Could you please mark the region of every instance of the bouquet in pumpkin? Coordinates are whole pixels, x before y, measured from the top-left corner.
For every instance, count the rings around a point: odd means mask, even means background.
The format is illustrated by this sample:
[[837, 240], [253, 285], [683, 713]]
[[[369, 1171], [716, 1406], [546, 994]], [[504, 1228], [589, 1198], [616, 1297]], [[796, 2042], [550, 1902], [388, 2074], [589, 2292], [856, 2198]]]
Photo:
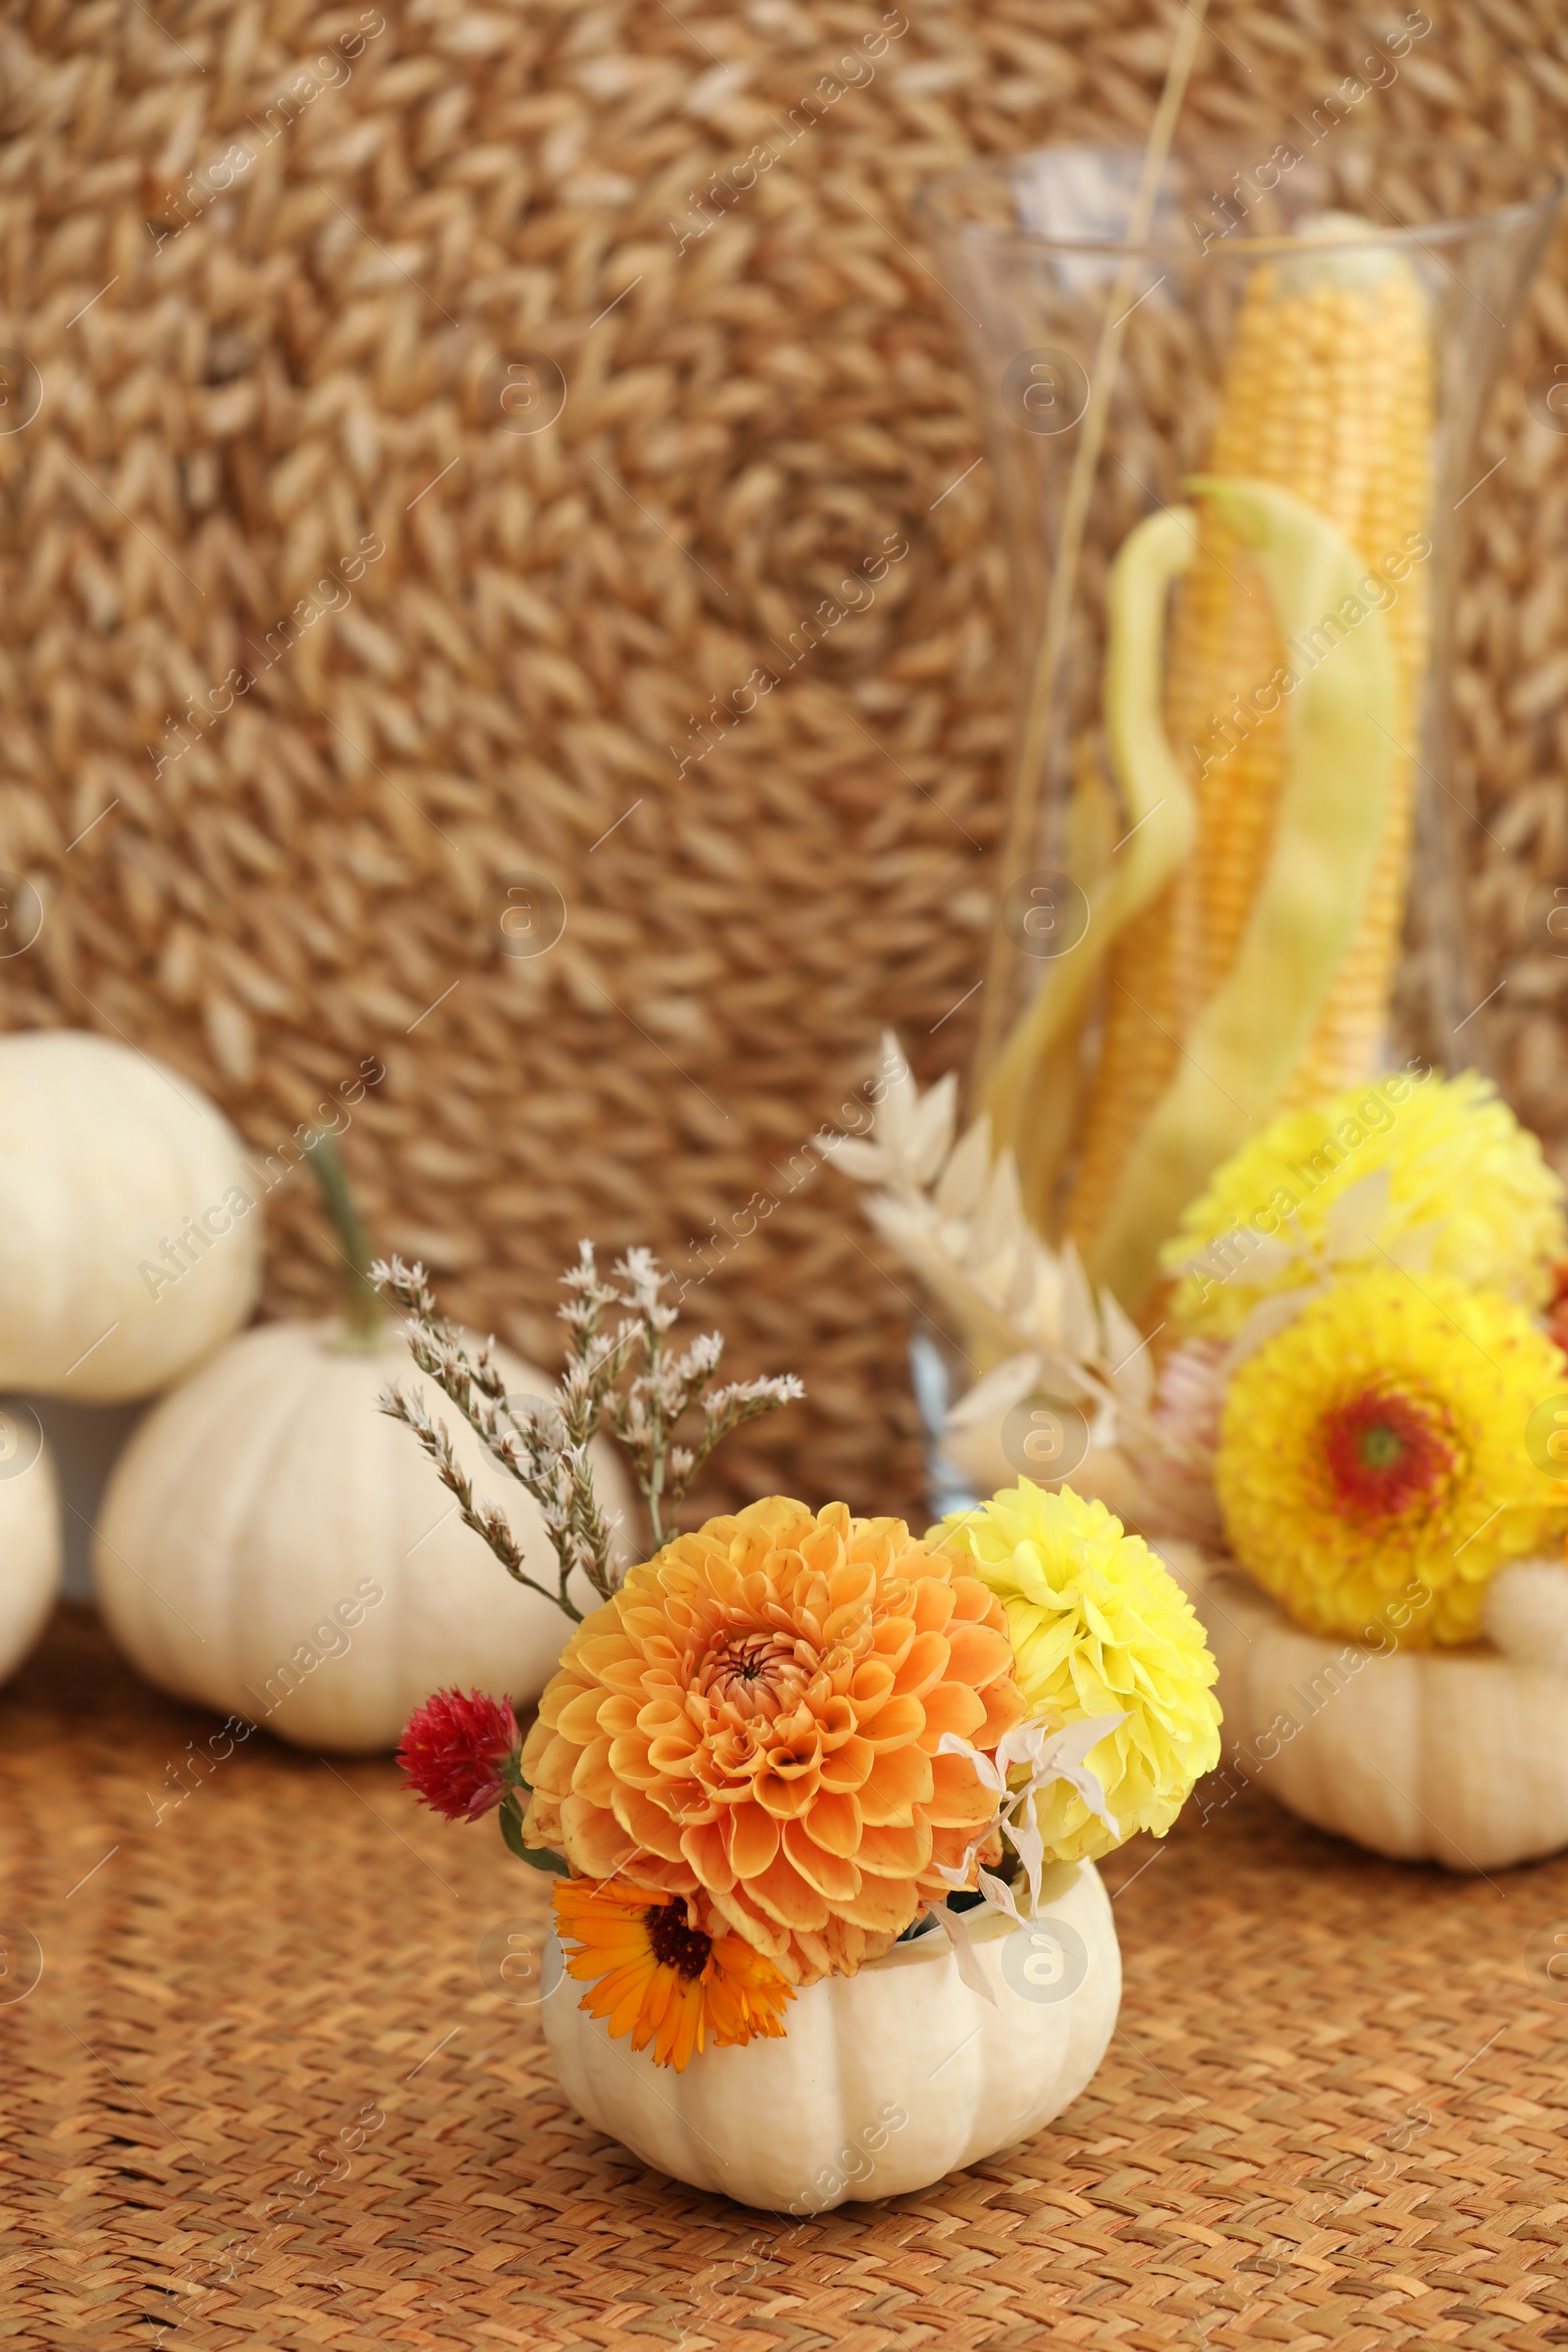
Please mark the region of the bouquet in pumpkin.
[[[561, 1563], [557, 1600], [574, 1626], [526, 1738], [507, 1699], [440, 1691], [409, 1722], [399, 1756], [414, 1792], [455, 1821], [495, 1811], [512, 1853], [554, 1876], [554, 1920], [582, 2007], [658, 2063], [682, 2070], [703, 2050], [784, 2034], [796, 1993], [829, 1976], [850, 1976], [914, 1934], [947, 1932], [965, 1982], [993, 2001], [962, 1920], [977, 1904], [1032, 1920], [1048, 1866], [1100, 1856], [1141, 1830], [1163, 1836], [1219, 1749], [1213, 1665], [1192, 1607], [1165, 1568], [1103, 1505], [1023, 1482], [917, 1537], [902, 1522], [772, 1495], [682, 1534], [671, 1517], [725, 1435], [804, 1394], [793, 1377], [713, 1387], [722, 1347], [714, 1334], [676, 1351], [664, 1274], [646, 1250], [630, 1250], [606, 1281], [587, 1243], [567, 1284], [568, 1367], [550, 1399], [510, 1400], [486, 1350], [471, 1353], [437, 1313], [421, 1272], [395, 1261], [376, 1273], [406, 1312], [412, 1355], [541, 1507]], [[385, 1407], [412, 1426], [466, 1518], [512, 1574], [528, 1581], [504, 1516], [476, 1500], [440, 1424], [396, 1391]], [[647, 1556], [625, 1563], [626, 1539], [596, 1499], [587, 1446], [604, 1429], [626, 1448], [649, 1518]]]
[[949, 1412], [944, 1443], [955, 1463], [982, 1487], [1005, 1468], [1008, 1419], [1031, 1396], [1078, 1411], [1090, 1440], [1075, 1482], [1107, 1497], [1157, 1542], [1182, 1541], [1229, 1557], [1312, 1634], [1425, 1650], [1478, 1643], [1568, 1666], [1568, 1242], [1563, 1188], [1534, 1137], [1475, 1071], [1446, 1079], [1417, 1064], [1276, 1117], [1213, 1173], [1159, 1252], [1163, 1281], [1143, 1339], [1110, 1293], [1093, 1291], [1070, 1241], [1058, 1253], [1026, 1221], [1011, 1157], [993, 1153], [984, 1117], [955, 1145], [951, 1080], [921, 1096], [889, 1040], [896, 1071], [876, 1142], [844, 1139], [833, 1152], [849, 1173], [873, 1185], [872, 1218], [944, 1303], [981, 1376]]

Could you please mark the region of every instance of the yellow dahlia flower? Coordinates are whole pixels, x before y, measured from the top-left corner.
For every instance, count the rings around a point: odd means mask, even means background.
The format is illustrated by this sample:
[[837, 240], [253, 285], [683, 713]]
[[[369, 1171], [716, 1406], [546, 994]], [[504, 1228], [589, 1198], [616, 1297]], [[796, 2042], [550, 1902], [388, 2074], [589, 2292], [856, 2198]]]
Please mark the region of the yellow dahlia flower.
[[[1312, 1252], [1327, 1248], [1337, 1272], [1379, 1267], [1389, 1251], [1424, 1280], [1426, 1269], [1542, 1307], [1551, 1294], [1551, 1262], [1568, 1255], [1562, 1184], [1544, 1159], [1540, 1144], [1477, 1072], [1450, 1079], [1398, 1073], [1347, 1092], [1320, 1107], [1281, 1115], [1218, 1170], [1160, 1255], [1166, 1273], [1182, 1275], [1172, 1312], [1184, 1331], [1233, 1337], [1258, 1299], [1310, 1279], [1311, 1267], [1294, 1251], [1296, 1233]], [[1385, 1170], [1387, 1192], [1334, 1227], [1331, 1212], [1347, 1191]]]
[[1435, 1275], [1420, 1279], [1390, 1269], [1338, 1282], [1241, 1365], [1231, 1383], [1222, 1415], [1215, 1483], [1227, 1539], [1237, 1559], [1303, 1627], [1384, 1644], [1384, 1632], [1411, 1646], [1477, 1639], [1487, 1582], [1502, 1561], [1540, 1548], [1568, 1519], [1563, 1488], [1534, 1465], [1526, 1446], [1526, 1427], [1536, 1407], [1566, 1387], [1564, 1357], [1516, 1301]]
[[[856, 1519], [838, 1502], [813, 1515], [803, 1502], [772, 1496], [668, 1543], [575, 1631], [545, 1692], [519, 1762], [532, 1792], [523, 1830], [528, 1843], [557, 1850], [583, 1877], [689, 1898], [688, 1923], [714, 1945], [731, 1930], [796, 1985], [856, 1969], [888, 1949], [925, 1905], [951, 1891], [940, 1870], [960, 1868], [995, 1805], [968, 1757], [935, 1751], [948, 1731], [986, 1753], [1024, 1713], [1002, 1607], [966, 1563], [914, 1538], [898, 1519]], [[989, 1840], [978, 1859], [998, 1859], [1001, 1840]]]
[[1044, 1715], [1054, 1730], [1096, 1716], [1123, 1713], [1127, 1720], [1090, 1750], [1085, 1762], [1101, 1781], [1118, 1835], [1114, 1837], [1067, 1783], [1057, 1783], [1036, 1795], [1036, 1816], [1049, 1856], [1067, 1861], [1100, 1855], [1142, 1829], [1161, 1836], [1170, 1828], [1197, 1780], [1218, 1762], [1220, 1710], [1211, 1689], [1218, 1672], [1194, 1610], [1165, 1566], [1098, 1500], [1085, 1501], [1066, 1487], [1053, 1493], [1022, 1479], [977, 1510], [954, 1512], [932, 1534], [979, 1576], [1004, 1606], [1019, 1684], [1031, 1717]]

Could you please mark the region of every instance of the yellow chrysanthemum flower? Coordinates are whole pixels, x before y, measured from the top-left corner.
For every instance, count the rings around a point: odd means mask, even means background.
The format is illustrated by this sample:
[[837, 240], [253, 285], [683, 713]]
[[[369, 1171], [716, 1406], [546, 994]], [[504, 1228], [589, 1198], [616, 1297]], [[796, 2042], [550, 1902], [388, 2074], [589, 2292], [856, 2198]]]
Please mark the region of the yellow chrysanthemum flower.
[[1539, 1548], [1568, 1522], [1568, 1495], [1532, 1458], [1525, 1434], [1535, 1408], [1568, 1389], [1564, 1357], [1516, 1301], [1435, 1275], [1417, 1282], [1396, 1270], [1338, 1282], [1240, 1366], [1225, 1397], [1215, 1484], [1227, 1537], [1237, 1560], [1305, 1628], [1385, 1645], [1386, 1635], [1414, 1647], [1477, 1639], [1487, 1582], [1503, 1561]]
[[[1283, 1114], [1219, 1169], [1160, 1255], [1166, 1273], [1181, 1274], [1172, 1315], [1184, 1331], [1233, 1337], [1258, 1299], [1311, 1278], [1305, 1259], [1283, 1260], [1296, 1236], [1313, 1252], [1331, 1243], [1336, 1273], [1376, 1268], [1390, 1250], [1424, 1278], [1427, 1270], [1541, 1307], [1551, 1294], [1551, 1264], [1568, 1254], [1563, 1185], [1544, 1159], [1541, 1146], [1477, 1071], [1448, 1080], [1399, 1073], [1345, 1093], [1319, 1108]], [[1355, 1185], [1386, 1169], [1387, 1196], [1342, 1233], [1331, 1226], [1333, 1206]], [[1400, 1250], [1421, 1229], [1420, 1263]]]
[[1004, 1605], [1018, 1680], [1032, 1717], [1046, 1717], [1054, 1731], [1094, 1716], [1124, 1713], [1126, 1720], [1089, 1751], [1086, 1762], [1100, 1780], [1120, 1838], [1113, 1836], [1067, 1784], [1058, 1782], [1036, 1795], [1036, 1815], [1049, 1856], [1063, 1860], [1093, 1858], [1143, 1829], [1162, 1836], [1174, 1821], [1197, 1780], [1218, 1762], [1220, 1710], [1211, 1689], [1218, 1673], [1195, 1612], [1165, 1566], [1098, 1500], [1085, 1501], [1066, 1488], [1052, 1493], [1023, 1479], [977, 1510], [951, 1513], [928, 1538], [964, 1559]]

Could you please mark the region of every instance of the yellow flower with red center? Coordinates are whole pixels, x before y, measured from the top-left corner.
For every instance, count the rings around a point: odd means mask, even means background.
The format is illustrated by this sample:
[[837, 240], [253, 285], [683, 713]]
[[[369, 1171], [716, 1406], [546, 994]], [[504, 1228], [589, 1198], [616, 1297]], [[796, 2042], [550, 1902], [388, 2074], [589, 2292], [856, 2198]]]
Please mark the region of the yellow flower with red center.
[[1342, 1279], [1239, 1366], [1226, 1396], [1214, 1477], [1231, 1551], [1296, 1621], [1313, 1631], [1381, 1642], [1383, 1627], [1409, 1645], [1455, 1643], [1478, 1639], [1487, 1583], [1502, 1562], [1544, 1546], [1568, 1519], [1568, 1495], [1531, 1457], [1526, 1429], [1536, 1408], [1568, 1385], [1562, 1354], [1514, 1300], [1430, 1273], [1419, 1282], [1395, 1270]]
[[715, 2046], [743, 2045], [756, 2036], [780, 2037], [786, 2031], [780, 2012], [794, 1996], [791, 1986], [772, 1964], [733, 1932], [713, 1937], [692, 1925], [687, 1902], [612, 1882], [557, 1881], [554, 1896], [555, 1915], [569, 1976], [591, 1987], [579, 2006], [607, 2022], [612, 2037], [630, 2036], [634, 2051], [654, 2044], [654, 2062], [681, 2072], [710, 2037]]
[[815, 1514], [790, 1497], [768, 1497], [669, 1543], [575, 1632], [544, 1695], [520, 1764], [533, 1791], [523, 1832], [529, 1843], [562, 1852], [577, 1874], [691, 1900], [694, 1926], [715, 1938], [732, 1930], [795, 1984], [848, 1973], [886, 1950], [927, 1901], [950, 1892], [940, 1868], [958, 1868], [995, 1802], [966, 1757], [935, 1752], [950, 1730], [986, 1753], [1023, 1714], [1002, 1604], [960, 1559], [914, 1538], [898, 1519], [856, 1519], [838, 1502]]

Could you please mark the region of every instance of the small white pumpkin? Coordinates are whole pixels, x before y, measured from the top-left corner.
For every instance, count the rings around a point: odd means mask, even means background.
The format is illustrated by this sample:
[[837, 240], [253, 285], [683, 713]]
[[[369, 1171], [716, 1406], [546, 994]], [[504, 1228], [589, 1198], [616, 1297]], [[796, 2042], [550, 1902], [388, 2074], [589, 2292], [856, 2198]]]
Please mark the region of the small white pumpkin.
[[[555, 1599], [560, 1572], [537, 1504], [493, 1458], [448, 1399], [414, 1365], [400, 1329], [388, 1321], [368, 1279], [369, 1249], [330, 1137], [310, 1150], [345, 1265], [347, 1311], [339, 1322], [268, 1324], [241, 1336], [147, 1415], [115, 1467], [100, 1512], [92, 1564], [100, 1605], [112, 1634], [146, 1679], [177, 1695], [259, 1723], [294, 1743], [362, 1753], [394, 1745], [411, 1712], [437, 1687], [468, 1684], [523, 1703], [539, 1696], [571, 1628]], [[377, 1403], [390, 1385], [421, 1397], [434, 1420], [445, 1425], [477, 1495], [506, 1512], [539, 1593], [511, 1579], [431, 1475], [428, 1459]], [[596, 1487], [610, 1515], [633, 1525], [629, 1484], [613, 1448], [602, 1439], [592, 1448]], [[553, 1387], [548, 1375], [498, 1347], [495, 1359], [512, 1397], [540, 1397]], [[585, 1614], [596, 1596], [579, 1576], [570, 1596]]]
[[24, 1389], [89, 1403], [148, 1396], [179, 1377], [248, 1319], [260, 1289], [263, 1250], [262, 1186], [246, 1167], [241, 1138], [189, 1081], [151, 1056], [85, 1032], [36, 1032], [0, 1037], [0, 1390]]
[[49, 1617], [62, 1581], [63, 1547], [58, 1483], [52, 1457], [33, 1417], [23, 1406], [0, 1407], [0, 1681], [8, 1680], [32, 1651]]
[[[148, 1414], [116, 1466], [100, 1513], [92, 1562], [99, 1602], [111, 1634], [144, 1678], [175, 1695], [258, 1722], [292, 1743], [362, 1753], [393, 1746], [411, 1711], [436, 1688], [461, 1683], [525, 1702], [539, 1696], [571, 1628], [559, 1606], [514, 1583], [461, 1518], [407, 1431], [375, 1408], [389, 1384], [422, 1395], [482, 1497], [506, 1508], [533, 1578], [554, 1591], [556, 1560], [532, 1498], [493, 1461], [448, 1400], [413, 1367], [403, 1338], [388, 1327], [371, 1348], [348, 1344], [342, 1323], [277, 1322], [244, 1334]], [[609, 1510], [630, 1515], [627, 1484], [608, 1444], [595, 1452], [596, 1486]], [[541, 1396], [551, 1378], [499, 1348], [497, 1358], [511, 1395]], [[585, 1611], [596, 1599], [584, 1583], [572, 1597]]]
[[1161, 1544], [1161, 1552], [1191, 1594], [1217, 1661], [1228, 1753], [1281, 1804], [1316, 1826], [1393, 1859], [1439, 1862], [1457, 1872], [1488, 1872], [1568, 1848], [1568, 1568], [1557, 1562], [1521, 1563], [1499, 1570], [1489, 1590], [1487, 1623], [1493, 1642], [1454, 1649], [1379, 1649], [1301, 1631], [1246, 1576], [1184, 1545]]
[[1110, 1902], [1092, 1863], [1047, 1871], [1037, 1927], [1019, 1930], [999, 1913], [973, 1910], [964, 1916], [996, 2006], [965, 1985], [945, 1934], [933, 1929], [847, 1978], [827, 1978], [797, 1995], [784, 2011], [785, 2035], [705, 2051], [678, 2074], [615, 2039], [580, 2007], [581, 1986], [563, 1973], [560, 1946], [552, 1937], [544, 1971], [546, 2037], [561, 2086], [584, 2120], [620, 2141], [657, 2171], [738, 2202], [795, 2215], [919, 2190], [1042, 2130], [1083, 2091], [1107, 2048], [1120, 2004], [1121, 1971]]

